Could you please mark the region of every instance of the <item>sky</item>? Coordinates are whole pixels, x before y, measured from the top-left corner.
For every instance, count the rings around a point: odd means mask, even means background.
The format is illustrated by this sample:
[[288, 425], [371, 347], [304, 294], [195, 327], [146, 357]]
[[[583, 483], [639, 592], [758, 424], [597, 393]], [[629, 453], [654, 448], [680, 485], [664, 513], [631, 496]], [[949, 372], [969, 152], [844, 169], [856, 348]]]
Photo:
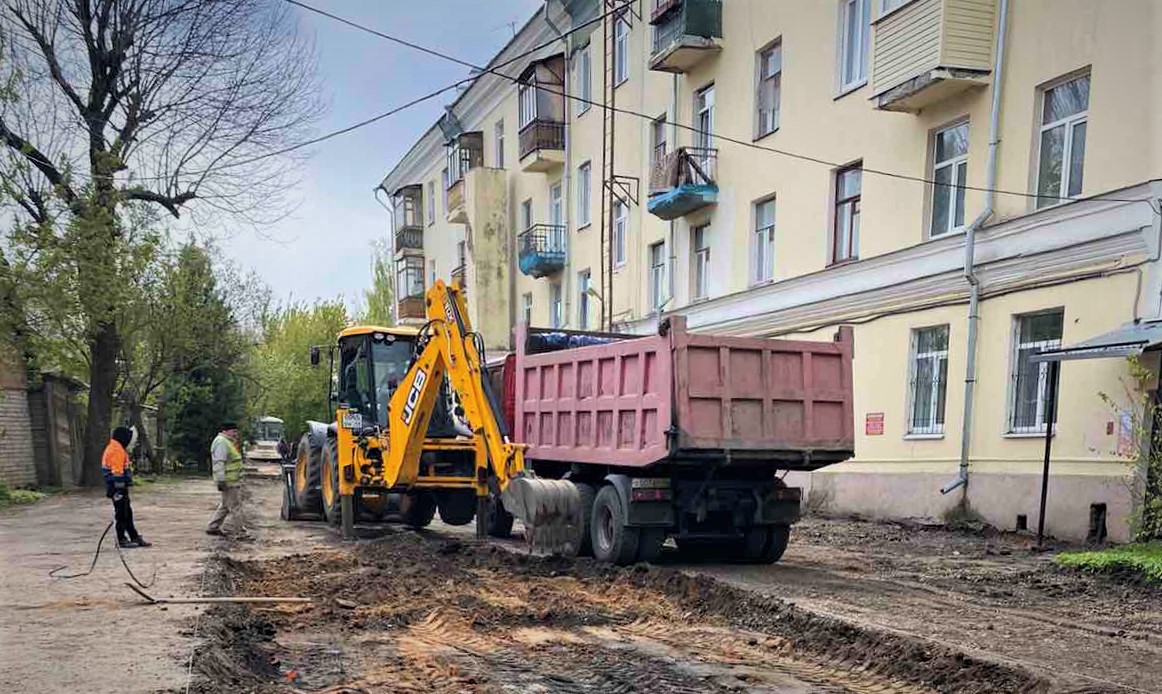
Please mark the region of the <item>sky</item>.
[[[301, 183], [289, 197], [298, 204], [291, 215], [262, 229], [239, 231], [221, 246], [244, 268], [256, 271], [271, 288], [278, 302], [341, 297], [354, 309], [370, 280], [371, 243], [386, 239], [391, 219], [372, 191], [409, 148], [433, 124], [457, 93], [449, 92], [430, 101], [315, 147], [300, 173]], [[319, 76], [329, 108], [317, 127], [320, 134], [351, 125], [466, 77], [469, 69], [392, 43], [296, 7], [303, 33], [315, 40]], [[309, 4], [368, 27], [430, 47], [481, 66], [513, 37], [513, 26], [519, 29], [544, 0], [303, 0]]]

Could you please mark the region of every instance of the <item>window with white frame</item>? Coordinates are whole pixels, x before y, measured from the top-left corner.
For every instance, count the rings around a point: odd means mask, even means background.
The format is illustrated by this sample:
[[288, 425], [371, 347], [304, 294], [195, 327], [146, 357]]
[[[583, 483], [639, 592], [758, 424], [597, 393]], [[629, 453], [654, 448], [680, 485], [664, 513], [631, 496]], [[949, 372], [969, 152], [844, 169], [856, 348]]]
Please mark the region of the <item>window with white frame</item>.
[[882, 0], [880, 16], [882, 16], [912, 1], [913, 0]]
[[550, 327], [556, 329], [563, 328], [563, 311], [562, 288], [560, 282], [554, 282], [550, 284]]
[[777, 41], [757, 54], [758, 74], [757, 115], [757, 137], [761, 137], [773, 132], [778, 128], [781, 93], [781, 80], [782, 56], [781, 41]]
[[710, 245], [709, 240], [709, 225], [701, 225], [692, 229], [692, 249], [693, 265], [692, 291], [694, 299], [703, 299], [709, 296]]
[[624, 265], [626, 261], [626, 242], [628, 222], [628, 212], [626, 204], [620, 201], [614, 202], [614, 212], [613, 235], [612, 234], [614, 262], [615, 267]]
[[521, 225], [518, 231], [523, 232], [529, 230], [532, 226], [532, 199], [527, 199], [521, 203], [519, 220]]
[[429, 261], [429, 274], [430, 272], [429, 286], [434, 286], [435, 282], [437, 278], [437, 267], [435, 258]]
[[775, 218], [775, 200], [772, 198], [755, 204], [755, 216], [753, 282], [765, 282], [773, 279]]
[[591, 200], [590, 196], [591, 174], [591, 162], [585, 162], [578, 167], [577, 189], [577, 207], [576, 214], [578, 227], [583, 227], [591, 224]]
[[1015, 316], [1010, 388], [1009, 432], [1014, 433], [1030, 433], [1043, 432], [1045, 428], [1046, 406], [1049, 366], [1047, 362], [1033, 363], [1029, 358], [1041, 351], [1059, 348], [1061, 344], [1064, 316], [1061, 310]]
[[427, 215], [428, 225], [435, 225], [436, 209], [435, 181], [428, 181], [427, 186]]
[[930, 228], [930, 237], [937, 237], [963, 229], [965, 221], [964, 200], [967, 175], [968, 141], [968, 123], [961, 123], [936, 132], [933, 140], [932, 205]]
[[696, 92], [694, 105], [695, 121], [695, 128], [694, 139], [695, 147], [707, 149], [713, 147], [715, 96], [714, 85], [710, 85]]
[[949, 326], [943, 325], [912, 330], [910, 369], [909, 410], [907, 433], [914, 435], [934, 435], [944, 433], [944, 419], [947, 385]]
[[586, 45], [577, 52], [576, 59], [576, 77], [578, 84], [575, 94], [578, 98], [575, 102], [575, 113], [580, 116], [589, 110], [592, 99], [592, 67], [590, 46]]
[[591, 271], [587, 269], [578, 273], [578, 325], [579, 329], [584, 330], [588, 329], [589, 323], [590, 305]]
[[840, 91], [844, 92], [855, 88], [866, 82], [870, 41], [870, 8], [871, 0], [839, 0], [839, 7], [839, 82]]
[[1039, 140], [1037, 203], [1038, 208], [1059, 203], [1081, 194], [1083, 181], [1083, 170], [1090, 85], [1090, 75], [1084, 75], [1042, 91], [1042, 110]]
[[667, 153], [667, 120], [665, 115], [664, 115], [651, 122], [651, 164], [656, 167], [664, 161]]
[[522, 314], [525, 325], [531, 326], [532, 313], [533, 307], [533, 299], [531, 293], [524, 293], [522, 299]]
[[494, 133], [494, 149], [495, 147], [494, 162], [496, 168], [504, 168], [505, 164], [505, 127], [503, 119], [496, 123]]
[[620, 17], [615, 21], [614, 38], [614, 84], [618, 86], [629, 79], [629, 50], [628, 43], [630, 27], [626, 20]]
[[649, 276], [649, 298], [651, 309], [660, 313], [663, 304], [666, 300], [665, 281], [665, 268], [666, 262], [664, 241], [649, 245], [648, 250]]
[[564, 225], [564, 218], [562, 192], [562, 184], [559, 181], [550, 187], [549, 194], [549, 224], [559, 227]]
[[518, 116], [519, 126], [522, 130], [536, 119], [537, 111], [537, 89], [533, 83], [521, 83], [518, 87]]
[[835, 177], [836, 182], [832, 262], [837, 263], [857, 259], [859, 250], [859, 239], [862, 178], [862, 162], [857, 164], [838, 170]]

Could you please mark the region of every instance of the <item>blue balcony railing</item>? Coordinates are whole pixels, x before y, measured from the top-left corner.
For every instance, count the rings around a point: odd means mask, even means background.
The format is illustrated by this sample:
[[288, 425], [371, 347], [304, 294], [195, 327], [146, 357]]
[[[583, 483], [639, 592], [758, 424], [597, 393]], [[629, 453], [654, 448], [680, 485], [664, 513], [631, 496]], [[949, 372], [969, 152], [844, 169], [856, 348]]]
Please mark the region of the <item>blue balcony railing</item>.
[[537, 278], [545, 277], [560, 271], [564, 268], [567, 250], [566, 229], [564, 225], [536, 224], [518, 236], [518, 260], [522, 273]]

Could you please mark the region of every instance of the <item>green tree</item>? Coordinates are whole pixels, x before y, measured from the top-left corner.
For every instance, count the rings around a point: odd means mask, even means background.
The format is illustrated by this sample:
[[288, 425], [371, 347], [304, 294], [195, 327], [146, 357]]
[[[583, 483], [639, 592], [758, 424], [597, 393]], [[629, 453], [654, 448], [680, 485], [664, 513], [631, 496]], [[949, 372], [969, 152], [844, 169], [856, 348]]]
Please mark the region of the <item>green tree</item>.
[[241, 420], [245, 412], [248, 342], [219, 283], [208, 250], [189, 243], [178, 252], [176, 262], [163, 279], [160, 299], [162, 320], [146, 341], [164, 354], [170, 373], [164, 380], [163, 397], [168, 430], [168, 447], [182, 463], [195, 462], [200, 470], [207, 470], [209, 442], [225, 420]]
[[[264, 327], [264, 337], [255, 354], [255, 369], [260, 387], [252, 399], [250, 409], [252, 415], [269, 414], [284, 419], [288, 440], [297, 439], [306, 429], [306, 420], [326, 421], [330, 417], [327, 399], [329, 372], [328, 367], [328, 346], [336, 344], [337, 333], [349, 324], [345, 303], [341, 300], [317, 301], [314, 305], [294, 304], [281, 308], [268, 317]], [[312, 368], [308, 360], [311, 346], [322, 346], [323, 361], [319, 368]]]
[[363, 291], [363, 304], [360, 315], [360, 320], [365, 323], [381, 326], [394, 326], [394, 299], [393, 275], [390, 263], [390, 253], [384, 242], [376, 242], [372, 244], [371, 287]]
[[206, 209], [254, 218], [264, 211], [283, 212], [282, 195], [295, 171], [293, 161], [277, 154], [304, 137], [319, 112], [313, 55], [285, 3], [274, 0], [8, 0], [0, 5], [0, 21], [7, 38], [0, 74], [5, 99], [0, 114], [0, 186], [14, 224], [7, 244], [21, 252], [20, 264], [49, 270], [26, 275], [38, 300], [31, 309], [43, 335], [50, 329], [60, 338], [45, 346], [62, 350], [49, 356], [73, 368], [83, 366], [90, 386], [84, 452], [85, 482], [100, 480], [99, 458], [110, 427], [123, 337], [119, 330], [133, 285], [132, 270], [143, 251], [130, 241], [126, 216], [135, 210], [164, 211], [175, 217], [197, 200]]

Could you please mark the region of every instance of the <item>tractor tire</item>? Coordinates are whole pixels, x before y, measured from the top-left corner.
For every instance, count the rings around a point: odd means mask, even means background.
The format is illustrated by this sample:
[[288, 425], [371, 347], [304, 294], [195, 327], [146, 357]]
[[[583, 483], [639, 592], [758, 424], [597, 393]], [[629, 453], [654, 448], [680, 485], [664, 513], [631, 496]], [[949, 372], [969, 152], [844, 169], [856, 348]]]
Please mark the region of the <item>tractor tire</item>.
[[322, 474], [322, 453], [321, 449], [311, 447], [308, 434], [304, 434], [297, 447], [294, 486], [295, 505], [300, 513], [321, 514], [323, 510], [321, 500]]
[[417, 529], [427, 527], [431, 522], [436, 512], [437, 502], [435, 495], [429, 492], [420, 491], [407, 494], [402, 503], [402, 513], [404, 525]]
[[790, 526], [785, 524], [770, 526], [768, 542], [763, 551], [758, 563], [771, 564], [777, 562], [783, 555], [788, 545], [790, 533]]
[[633, 563], [637, 557], [640, 533], [638, 529], [626, 525], [627, 513], [616, 488], [611, 485], [604, 485], [595, 496], [590, 522], [590, 533], [594, 556], [597, 560], [623, 566]]
[[507, 539], [511, 536], [514, 520], [514, 516], [505, 509], [500, 498], [491, 494], [487, 499], [486, 510], [486, 515], [483, 521], [487, 535], [494, 538]]
[[656, 562], [661, 554], [663, 545], [667, 535], [667, 529], [657, 527], [639, 528], [639, 538], [637, 558], [637, 562]]
[[323, 483], [322, 498], [323, 512], [327, 521], [333, 525], [339, 525], [342, 520], [342, 505], [339, 484], [339, 469], [337, 451], [337, 442], [333, 439], [329, 439], [322, 452], [322, 465]]
[[593, 556], [593, 545], [590, 528], [595, 498], [597, 493], [593, 485], [585, 483], [575, 483], [580, 500], [580, 512], [582, 520], [580, 534], [580, 541], [578, 545], [578, 556]]
[[475, 516], [477, 498], [474, 490], [453, 490], [438, 492], [436, 496], [438, 511], [441, 521], [448, 525], [455, 526], [462, 526], [472, 522]]

